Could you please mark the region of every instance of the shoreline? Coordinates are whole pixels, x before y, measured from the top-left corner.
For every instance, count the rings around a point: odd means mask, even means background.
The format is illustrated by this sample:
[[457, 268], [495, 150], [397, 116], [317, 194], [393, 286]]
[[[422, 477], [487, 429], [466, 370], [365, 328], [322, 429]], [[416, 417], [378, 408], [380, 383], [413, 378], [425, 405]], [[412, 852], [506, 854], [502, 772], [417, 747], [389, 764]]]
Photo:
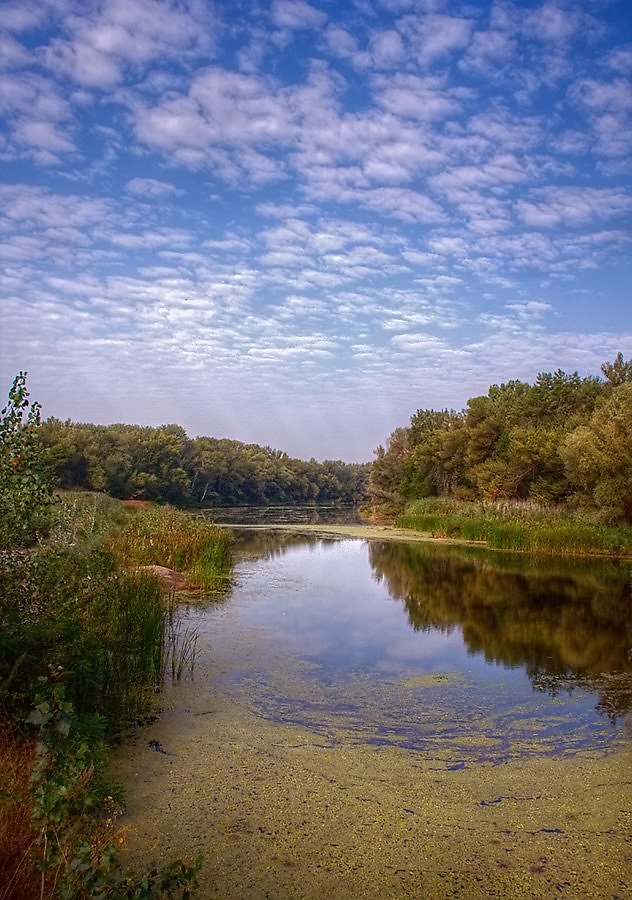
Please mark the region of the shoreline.
[[334, 539], [352, 539], [372, 541], [386, 541], [420, 543], [435, 545], [478, 548], [496, 553], [564, 559], [607, 560], [628, 562], [632, 561], [632, 553], [610, 553], [602, 551], [582, 552], [578, 550], [564, 553], [552, 551], [491, 547], [488, 541], [453, 537], [436, 537], [430, 533], [388, 525], [297, 523], [266, 523], [262, 524], [236, 523], [212, 523], [218, 527], [247, 531], [282, 531]]

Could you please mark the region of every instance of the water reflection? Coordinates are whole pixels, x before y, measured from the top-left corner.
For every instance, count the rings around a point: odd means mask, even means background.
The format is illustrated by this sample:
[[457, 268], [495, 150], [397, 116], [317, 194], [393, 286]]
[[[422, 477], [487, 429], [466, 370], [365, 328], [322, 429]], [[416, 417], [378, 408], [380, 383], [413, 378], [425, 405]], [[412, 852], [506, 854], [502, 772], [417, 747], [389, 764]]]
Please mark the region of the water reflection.
[[355, 505], [335, 504], [307, 504], [301, 505], [284, 506], [280, 505], [253, 507], [217, 507], [200, 512], [217, 524], [240, 525], [255, 524], [259, 525], [274, 524], [358, 524], [361, 520], [359, 507]]
[[229, 603], [194, 612], [215, 671], [214, 682], [268, 719], [307, 727], [329, 743], [345, 739], [422, 750], [455, 765], [474, 758], [499, 761], [515, 755], [573, 753], [585, 748], [605, 748], [626, 732], [619, 715], [632, 707], [632, 676], [629, 573], [627, 567], [613, 563], [570, 563], [438, 545], [329, 538], [286, 531], [237, 529], [239, 562]]
[[457, 626], [470, 653], [483, 655], [487, 661], [514, 667], [523, 666], [535, 687], [553, 694], [582, 685], [598, 692], [600, 706], [612, 717], [632, 707], [632, 620], [630, 616], [630, 589], [628, 568], [614, 564], [602, 566], [523, 561], [523, 572], [514, 569], [521, 564], [513, 559], [514, 571], [498, 569], [491, 554], [472, 556], [431, 552], [429, 548], [410, 544], [374, 543], [369, 546], [369, 560], [377, 578], [384, 580], [392, 597], [403, 600], [410, 624], [416, 630], [437, 630], [449, 632]]

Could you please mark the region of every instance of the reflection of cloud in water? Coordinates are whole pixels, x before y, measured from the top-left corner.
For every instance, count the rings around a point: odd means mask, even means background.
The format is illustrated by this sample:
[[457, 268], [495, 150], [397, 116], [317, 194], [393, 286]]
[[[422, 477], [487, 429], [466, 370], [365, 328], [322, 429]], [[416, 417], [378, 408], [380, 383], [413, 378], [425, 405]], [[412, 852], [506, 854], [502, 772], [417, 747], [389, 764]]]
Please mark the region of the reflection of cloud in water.
[[211, 659], [231, 651], [230, 664], [239, 675], [234, 684], [262, 714], [281, 721], [303, 723], [316, 730], [349, 729], [364, 739], [421, 747], [440, 740], [464, 742], [480, 718], [486, 741], [503, 748], [501, 755], [526, 742], [530, 730], [545, 753], [577, 745], [607, 744], [616, 734], [606, 717], [595, 711], [595, 692], [611, 691], [603, 710], [612, 710], [613, 680], [597, 684], [586, 677], [572, 680], [572, 692], [551, 689], [550, 679], [539, 682], [540, 691], [533, 691], [532, 680], [539, 671], [557, 679], [567, 671], [564, 629], [577, 641], [589, 625], [595, 631], [582, 651], [605, 663], [615, 660], [629, 623], [620, 616], [625, 593], [617, 579], [599, 580], [597, 566], [574, 577], [568, 571], [539, 573], [495, 569], [488, 554], [469, 559], [449, 551], [403, 544], [365, 544], [359, 541], [305, 542], [240, 564], [236, 590], [214, 625], [207, 628]]

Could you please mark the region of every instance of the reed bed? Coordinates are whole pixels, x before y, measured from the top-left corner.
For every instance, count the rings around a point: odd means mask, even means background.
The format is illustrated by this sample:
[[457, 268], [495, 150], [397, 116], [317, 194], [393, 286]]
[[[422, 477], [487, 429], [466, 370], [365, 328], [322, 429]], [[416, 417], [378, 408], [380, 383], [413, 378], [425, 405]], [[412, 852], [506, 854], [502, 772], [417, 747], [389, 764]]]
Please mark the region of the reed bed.
[[122, 532], [109, 543], [116, 555], [127, 565], [162, 565], [185, 574], [190, 582], [199, 588], [213, 590], [224, 586], [229, 578], [232, 566], [232, 535], [227, 529], [219, 527], [170, 507], [154, 507], [148, 510], [136, 513]]
[[625, 557], [632, 555], [632, 527], [626, 526], [592, 524], [561, 510], [545, 509], [528, 504], [497, 504], [469, 503], [432, 498], [411, 502], [404, 513], [395, 520], [399, 527], [426, 532], [435, 537], [445, 537], [484, 542], [493, 549], [560, 555], [603, 555]]

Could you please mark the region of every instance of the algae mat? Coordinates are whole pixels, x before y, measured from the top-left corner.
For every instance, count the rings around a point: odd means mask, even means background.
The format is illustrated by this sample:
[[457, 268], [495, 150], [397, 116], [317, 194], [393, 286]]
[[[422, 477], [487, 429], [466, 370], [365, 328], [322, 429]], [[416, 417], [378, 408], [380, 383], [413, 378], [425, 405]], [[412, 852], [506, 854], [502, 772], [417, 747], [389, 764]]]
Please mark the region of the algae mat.
[[628, 750], [588, 751], [566, 756], [513, 758], [504, 762], [460, 766], [449, 746], [430, 755], [394, 746], [378, 746], [342, 733], [326, 737], [303, 726], [274, 723], [250, 707], [246, 695], [225, 695], [212, 689], [217, 671], [197, 671], [196, 682], [167, 688], [163, 718], [138, 733], [133, 744], [120, 749], [113, 761], [112, 773], [127, 789], [127, 808], [119, 823], [123, 854], [130, 865], [205, 855], [199, 898], [276, 898], [419, 898], [622, 898], [631, 896], [632, 834], [630, 809], [632, 768]]

